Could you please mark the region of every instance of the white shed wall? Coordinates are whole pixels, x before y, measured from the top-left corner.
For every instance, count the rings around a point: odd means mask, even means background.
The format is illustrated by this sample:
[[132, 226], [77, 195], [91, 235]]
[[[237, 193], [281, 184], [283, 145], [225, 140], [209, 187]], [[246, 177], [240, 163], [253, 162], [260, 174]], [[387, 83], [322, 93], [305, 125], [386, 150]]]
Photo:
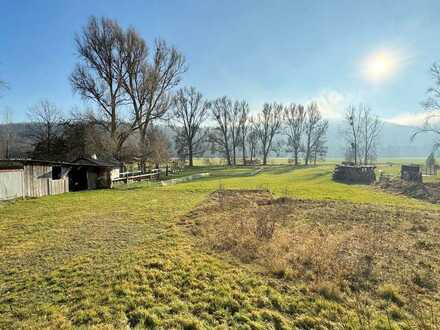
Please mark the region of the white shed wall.
[[23, 170], [17, 169], [12, 169], [10, 170], [0, 170], [0, 200], [8, 200], [23, 197], [24, 192], [23, 191]]

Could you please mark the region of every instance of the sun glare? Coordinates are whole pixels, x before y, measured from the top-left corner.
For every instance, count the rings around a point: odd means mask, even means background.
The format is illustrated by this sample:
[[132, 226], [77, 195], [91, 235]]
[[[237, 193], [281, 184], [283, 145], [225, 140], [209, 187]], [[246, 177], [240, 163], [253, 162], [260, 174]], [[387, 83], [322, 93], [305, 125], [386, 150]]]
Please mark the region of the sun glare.
[[398, 64], [398, 57], [390, 51], [382, 51], [380, 52], [374, 53], [366, 58], [363, 64], [363, 69], [365, 78], [370, 81], [375, 82], [379, 82], [384, 81], [388, 79], [396, 72]]

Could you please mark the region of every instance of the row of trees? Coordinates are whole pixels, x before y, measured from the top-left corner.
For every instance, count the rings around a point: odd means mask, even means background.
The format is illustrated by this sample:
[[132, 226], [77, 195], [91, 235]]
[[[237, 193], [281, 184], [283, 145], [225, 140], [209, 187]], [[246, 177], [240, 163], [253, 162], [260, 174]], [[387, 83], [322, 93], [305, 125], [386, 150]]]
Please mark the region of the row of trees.
[[[192, 87], [179, 90], [174, 101], [174, 111], [171, 121], [176, 134], [176, 144], [181, 155], [187, 156], [189, 163], [193, 165], [193, 157], [205, 151], [207, 143], [211, 144], [211, 149], [222, 154], [225, 158], [228, 165], [236, 165], [240, 157], [243, 164], [254, 161], [257, 154], [262, 156], [263, 164], [266, 164], [270, 153], [276, 147], [275, 140], [277, 135], [285, 134], [288, 138], [286, 151], [293, 151], [295, 159], [295, 164], [299, 164], [299, 157], [303, 153], [305, 164], [309, 164], [312, 160], [325, 156], [327, 150], [325, 146], [325, 138], [329, 122], [323, 119], [316, 102], [307, 106], [292, 104], [285, 106], [279, 103], [265, 103], [261, 112], [251, 116], [249, 104], [245, 100], [234, 101], [225, 96], [211, 101], [205, 100], [200, 92]], [[213, 123], [211, 128], [201, 126], [203, 122]]]
[[[233, 101], [226, 97], [219, 98], [211, 102], [204, 100], [201, 94], [193, 88], [185, 88], [175, 91], [187, 69], [184, 56], [176, 49], [167, 45], [163, 40], [156, 41], [152, 51], [134, 28], [122, 29], [117, 22], [109, 19], [92, 17], [81, 33], [76, 38], [76, 44], [79, 61], [70, 78], [73, 89], [85, 99], [90, 100], [97, 106], [97, 111], [87, 113], [87, 121], [99, 126], [109, 134], [114, 157], [121, 159], [124, 153], [124, 147], [132, 136], [137, 135], [139, 156], [144, 163], [148, 157], [149, 141], [148, 136], [149, 128], [159, 120], [167, 119], [176, 133], [176, 144], [180, 153], [188, 156], [191, 166], [194, 155], [200, 154], [200, 149], [208, 140], [213, 150], [223, 153], [229, 165], [236, 164], [239, 150], [244, 163], [249, 150], [249, 159], [253, 159], [257, 151], [261, 151], [264, 165], [273, 146], [274, 136], [280, 132], [284, 117], [294, 113], [287, 110], [283, 105], [275, 103], [264, 105], [262, 112], [253, 117], [249, 116], [249, 105], [244, 101]], [[304, 124], [300, 119], [301, 134], [306, 136], [305, 142], [293, 142], [293, 137], [289, 139], [292, 143], [300, 144], [301, 148], [295, 147], [297, 160], [299, 152], [304, 150], [306, 164], [324, 152], [324, 137], [328, 124], [322, 119], [315, 103], [305, 111]], [[202, 122], [208, 118], [214, 122], [214, 128], [210, 130], [202, 127]]]

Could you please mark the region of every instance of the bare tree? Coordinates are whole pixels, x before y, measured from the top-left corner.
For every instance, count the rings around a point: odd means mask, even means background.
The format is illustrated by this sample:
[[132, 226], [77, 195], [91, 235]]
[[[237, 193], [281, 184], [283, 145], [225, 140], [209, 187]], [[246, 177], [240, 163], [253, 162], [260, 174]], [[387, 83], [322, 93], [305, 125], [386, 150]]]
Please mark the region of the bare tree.
[[314, 165], [316, 165], [317, 161], [317, 159], [324, 160], [327, 153], [328, 149], [326, 146], [327, 140], [326, 141], [326, 136], [328, 128], [328, 121], [326, 120], [321, 120], [316, 127], [312, 135], [312, 142], [311, 151]]
[[202, 124], [206, 118], [210, 107], [210, 103], [204, 100], [202, 94], [193, 87], [179, 89], [174, 98], [172, 119], [171, 126], [175, 131], [181, 140], [182, 151], [186, 154], [189, 161], [189, 165], [193, 167], [193, 156], [200, 152], [200, 148], [204, 139], [205, 139], [207, 131], [202, 129]]
[[269, 154], [272, 149], [273, 141], [275, 135], [279, 133], [281, 128], [283, 108], [283, 104], [273, 103], [266, 103], [263, 105], [263, 109], [261, 113], [257, 115], [255, 121], [255, 125], [258, 137], [261, 145], [263, 157], [263, 165], [267, 165], [267, 161]]
[[430, 69], [432, 77], [434, 81], [434, 86], [428, 89], [428, 96], [427, 100], [423, 103], [425, 109], [429, 111], [440, 111], [440, 63], [434, 63], [431, 67], [431, 69]]
[[434, 141], [433, 150], [434, 151], [440, 148], [440, 106], [440, 63], [434, 63], [431, 67], [431, 74], [434, 81], [434, 86], [428, 89], [428, 96], [427, 100], [422, 103], [426, 113], [425, 121], [423, 127], [417, 129], [411, 137], [412, 140], [416, 138], [418, 134], [425, 133], [432, 133], [437, 136], [436, 140]]
[[2, 116], [2, 123], [0, 126], [0, 139], [1, 137], [0, 144], [0, 158], [10, 159], [11, 154], [11, 147], [14, 142], [15, 136], [14, 131], [12, 125], [12, 111], [9, 107], [5, 107]]
[[316, 102], [313, 102], [307, 106], [304, 126], [305, 138], [305, 152], [304, 161], [305, 165], [309, 165], [310, 162], [313, 155], [313, 151], [317, 144], [320, 139], [326, 134], [328, 123], [323, 119]]
[[286, 127], [286, 133], [288, 137], [287, 143], [293, 152], [294, 156], [294, 164], [298, 166], [299, 160], [299, 155], [303, 147], [303, 143], [302, 139], [304, 133], [306, 113], [303, 105], [299, 104], [297, 105], [292, 103], [284, 109], [284, 116]]
[[212, 131], [210, 135], [210, 139], [213, 144], [217, 147], [219, 151], [223, 153], [226, 159], [228, 166], [232, 166], [231, 149], [232, 145], [231, 140], [231, 115], [233, 107], [232, 101], [228, 97], [224, 96], [213, 101], [211, 109], [212, 116], [216, 124], [216, 126]]
[[60, 138], [64, 121], [61, 111], [53, 104], [46, 100], [44, 100], [29, 109], [28, 115], [30, 120], [29, 130], [29, 137], [32, 141], [34, 146], [34, 157], [37, 157], [47, 159], [57, 159], [64, 150], [59, 150], [61, 146], [60, 143], [62, 142]]
[[251, 163], [255, 160], [257, 153], [259, 141], [257, 131], [255, 127], [254, 120], [252, 117], [249, 117], [248, 122], [246, 139], [246, 143], [248, 147], [249, 159]]
[[85, 99], [93, 101], [98, 107], [100, 111], [101, 119], [96, 121], [108, 130], [115, 145], [115, 157], [119, 152], [121, 147], [127, 136], [126, 128], [123, 123], [120, 107], [126, 100], [123, 89], [124, 73], [124, 67], [126, 58], [124, 49], [125, 44], [123, 31], [117, 22], [110, 19], [91, 17], [88, 23], [80, 35], [75, 38], [79, 62], [70, 77], [70, 81], [75, 92], [77, 92]]
[[242, 109], [242, 105], [240, 101], [235, 101], [231, 111], [230, 120], [230, 125], [232, 153], [232, 162], [234, 166], [237, 165], [237, 150], [241, 143], [241, 131]]
[[148, 141], [147, 146], [148, 146], [147, 153], [149, 160], [155, 164], [156, 168], [158, 168], [160, 164], [167, 163], [171, 156], [171, 145], [169, 140], [165, 134], [160, 130], [156, 127], [152, 126], [148, 129], [147, 136]]
[[170, 47], [162, 40], [156, 41], [152, 58], [149, 62], [148, 55], [148, 50], [146, 44], [133, 29], [129, 29], [126, 38], [126, 63], [125, 61], [126, 73], [123, 82], [124, 89], [129, 96], [132, 105], [133, 129], [139, 129], [140, 144], [142, 160], [145, 164], [148, 139], [147, 138], [148, 127], [156, 120], [162, 119], [173, 105], [173, 99], [171, 94], [174, 88], [180, 83], [182, 75], [186, 70], [185, 59], [181, 53], [174, 47]]
[[354, 163], [357, 164], [360, 158], [360, 144], [361, 138], [360, 138], [362, 127], [359, 112], [354, 105], [349, 105], [346, 111], [345, 118], [346, 127], [343, 130], [343, 134], [348, 145], [347, 154], [351, 157], [353, 157]]
[[242, 101], [238, 103], [239, 113], [240, 113], [239, 118], [239, 143], [241, 144], [242, 154], [242, 159], [243, 165], [246, 165], [246, 140], [249, 129], [249, 114], [250, 110], [249, 105], [245, 100], [242, 100]]
[[362, 127], [361, 132], [361, 149], [363, 157], [363, 163], [366, 164], [376, 159], [377, 154], [377, 147], [382, 129], [382, 124], [378, 117], [372, 114], [370, 108], [366, 106], [362, 106], [359, 111], [360, 111], [360, 119]]
[[380, 135], [382, 130], [382, 124], [378, 117], [373, 115], [369, 107], [361, 103], [357, 108], [351, 104], [347, 109], [346, 116], [346, 126], [343, 132], [348, 146], [348, 155], [352, 156], [355, 164], [367, 164], [375, 159]]

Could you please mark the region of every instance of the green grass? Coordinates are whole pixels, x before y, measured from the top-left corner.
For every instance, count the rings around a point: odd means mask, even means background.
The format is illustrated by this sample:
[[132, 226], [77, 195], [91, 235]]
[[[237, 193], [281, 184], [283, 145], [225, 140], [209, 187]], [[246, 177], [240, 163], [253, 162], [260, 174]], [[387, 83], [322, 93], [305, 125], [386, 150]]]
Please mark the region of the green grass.
[[[139, 327], [196, 329], [201, 328], [232, 328], [255, 329], [278, 328], [341, 328], [341, 323], [359, 327], [354, 308], [318, 296], [299, 283], [284, 282], [255, 271], [251, 266], [239, 263], [198, 247], [191, 236], [182, 231], [178, 224], [181, 217], [205, 199], [208, 194], [222, 186], [226, 188], [268, 188], [276, 194], [308, 199], [333, 199], [358, 203], [388, 204], [411, 208], [429, 208], [439, 210], [438, 206], [400, 196], [391, 195], [370, 187], [335, 183], [330, 178], [331, 166], [295, 169], [289, 166], [267, 167], [261, 174], [250, 176], [254, 169], [210, 169], [212, 177], [166, 187], [148, 184], [139, 184], [124, 186], [117, 189], [73, 193], [36, 199], [0, 204], [0, 328], [88, 328], [94, 326], [113, 328]], [[375, 322], [386, 324], [386, 317], [378, 311]], [[205, 172], [206, 168], [194, 170]]]
[[384, 192], [371, 186], [359, 185], [349, 185], [332, 181], [331, 176], [334, 166], [332, 165], [324, 165], [316, 167], [306, 168], [296, 168], [292, 166], [283, 165], [281, 166], [267, 167], [262, 173], [256, 176], [245, 176], [228, 178], [210, 177], [200, 179], [186, 183], [180, 184], [172, 188], [182, 191], [190, 190], [208, 192], [218, 189], [220, 185], [227, 189], [248, 189], [263, 188], [268, 189], [276, 195], [286, 195], [298, 198], [323, 200], [321, 199], [342, 200], [361, 203], [403, 205], [410, 207], [425, 208], [437, 207], [429, 203], [420, 201], [402, 196], [394, 195]]
[[[406, 161], [394, 162], [380, 163], [376, 166], [378, 171], [382, 171], [384, 174], [391, 175], [399, 177], [400, 175], [401, 164], [419, 164], [423, 165], [424, 164], [424, 160], [418, 160], [420, 161], [415, 160], [417, 161]], [[436, 176], [423, 176], [423, 182], [440, 182], [440, 170]]]

